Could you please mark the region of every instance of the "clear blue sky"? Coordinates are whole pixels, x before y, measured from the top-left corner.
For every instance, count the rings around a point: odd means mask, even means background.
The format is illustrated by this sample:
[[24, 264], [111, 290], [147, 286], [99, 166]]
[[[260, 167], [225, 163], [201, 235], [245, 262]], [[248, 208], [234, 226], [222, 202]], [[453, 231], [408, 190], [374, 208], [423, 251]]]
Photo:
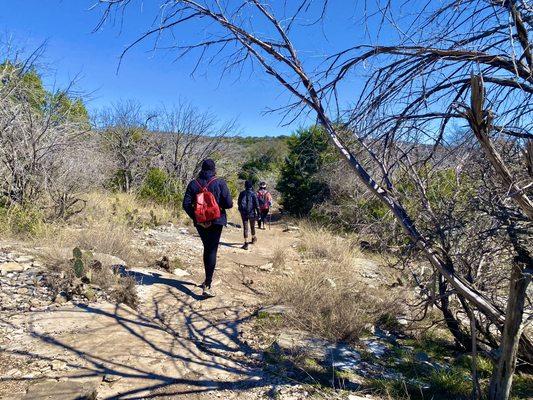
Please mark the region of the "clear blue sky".
[[[177, 103], [180, 99], [189, 101], [202, 109], [210, 110], [222, 119], [237, 118], [243, 135], [269, 135], [288, 134], [302, 124], [311, 123], [309, 119], [301, 119], [288, 127], [279, 126], [280, 114], [263, 114], [267, 108], [274, 108], [287, 103], [289, 97], [272, 78], [263, 73], [256, 73], [252, 79], [247, 73], [240, 77], [230, 76], [220, 80], [220, 66], [212, 66], [206, 75], [200, 74], [192, 78], [190, 74], [194, 61], [185, 59], [175, 62], [173, 53], [164, 51], [150, 52], [148, 44], [135, 47], [127, 56], [117, 74], [119, 55], [125, 47], [150, 27], [157, 10], [152, 6], [158, 2], [135, 2], [132, 11], [122, 27], [107, 24], [97, 32], [93, 32], [101, 15], [99, 10], [88, 10], [97, 0], [0, 0], [0, 34], [13, 37], [17, 44], [29, 50], [47, 40], [47, 49], [43, 60], [51, 72], [45, 74], [45, 81], [49, 86], [56, 82], [58, 86], [63, 85], [75, 76], [80, 75], [77, 89], [90, 94], [89, 109], [94, 110], [121, 99], [135, 99], [148, 108]], [[333, 7], [323, 29], [314, 29], [321, 38], [305, 35], [296, 38], [303, 53], [318, 59], [335, 48], [349, 43], [368, 42], [360, 21], [361, 17], [355, 1], [353, 6]]]

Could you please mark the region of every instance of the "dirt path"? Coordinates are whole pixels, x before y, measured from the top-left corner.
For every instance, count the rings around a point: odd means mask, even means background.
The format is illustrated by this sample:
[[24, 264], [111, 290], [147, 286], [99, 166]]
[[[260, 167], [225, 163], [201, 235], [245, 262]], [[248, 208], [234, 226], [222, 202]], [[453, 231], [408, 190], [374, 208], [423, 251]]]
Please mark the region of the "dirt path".
[[[250, 333], [246, 323], [261, 304], [264, 284], [269, 278], [269, 260], [273, 248], [291, 246], [296, 240], [295, 234], [283, 232], [281, 226], [273, 225], [271, 230], [259, 231], [259, 242], [249, 251], [241, 250], [241, 231], [235, 227], [224, 231], [215, 280], [217, 297], [203, 301], [195, 284], [203, 280], [203, 269], [200, 264], [201, 245], [198, 237], [181, 229], [170, 229], [152, 234], [159, 246], [170, 256], [176, 253], [187, 255], [191, 263], [180, 276], [146, 268], [136, 268], [132, 271], [139, 283], [140, 306], [138, 310], [106, 303], [83, 305], [66, 305], [51, 311], [31, 312], [11, 316], [4, 322], [11, 325], [10, 336], [2, 343], [5, 353], [20, 371], [10, 379], [0, 382], [0, 399], [23, 398], [27, 388], [33, 385], [26, 398], [47, 398], [47, 391], [66, 391], [65, 387], [52, 385], [58, 382], [84, 382], [97, 388], [98, 398], [224, 398], [261, 398], [269, 395], [276, 383], [275, 379], [264, 374], [259, 357], [248, 344]], [[35, 382], [48, 382], [43, 386], [35, 386]]]

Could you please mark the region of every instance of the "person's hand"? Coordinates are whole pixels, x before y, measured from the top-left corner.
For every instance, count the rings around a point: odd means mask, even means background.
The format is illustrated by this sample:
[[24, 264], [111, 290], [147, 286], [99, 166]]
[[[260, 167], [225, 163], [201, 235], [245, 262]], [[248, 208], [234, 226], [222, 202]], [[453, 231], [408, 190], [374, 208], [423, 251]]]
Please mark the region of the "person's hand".
[[198, 223], [198, 225], [204, 228], [208, 228], [213, 224], [210, 222], [206, 222], [204, 223]]

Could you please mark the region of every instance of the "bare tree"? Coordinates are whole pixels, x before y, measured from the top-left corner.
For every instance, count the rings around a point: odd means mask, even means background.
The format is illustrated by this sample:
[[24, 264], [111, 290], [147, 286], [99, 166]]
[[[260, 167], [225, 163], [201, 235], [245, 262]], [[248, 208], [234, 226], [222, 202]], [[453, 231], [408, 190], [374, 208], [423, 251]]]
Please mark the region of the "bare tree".
[[146, 113], [138, 103], [131, 101], [123, 101], [113, 105], [108, 109], [101, 111], [95, 118], [94, 124], [99, 131], [104, 150], [109, 154], [115, 164], [116, 174], [115, 173], [116, 186], [121, 190], [128, 192], [133, 188], [133, 184], [141, 180], [155, 155], [154, 141], [150, 137], [148, 130], [148, 125], [156, 115], [152, 113]]
[[16, 58], [7, 59], [0, 67], [0, 164], [3, 193], [10, 203], [24, 204], [36, 199], [42, 192], [51, 176], [48, 172], [59, 160], [56, 156], [84, 133], [88, 131], [87, 121], [73, 114], [70, 101], [63, 101], [72, 87], [56, 92], [47, 92], [39, 86], [40, 79], [31, 68], [39, 53], [35, 53], [26, 60], [22, 61]]
[[171, 108], [165, 108], [159, 111], [157, 117], [151, 125], [152, 130], [157, 139], [157, 151], [167, 172], [185, 186], [198, 171], [202, 160], [224, 151], [227, 146], [225, 137], [235, 132], [235, 122], [231, 121], [221, 124], [213, 114], [201, 111], [187, 103], [181, 103]]
[[[447, 152], [450, 124], [464, 120], [464, 113], [456, 108], [470, 91], [472, 69], [482, 75], [486, 84], [492, 84], [486, 93], [500, 122], [491, 124], [503, 143], [514, 140], [530, 160], [532, 71], [531, 49], [528, 37], [532, 19], [531, 8], [525, 1], [469, 0], [465, 1], [427, 2], [408, 19], [405, 29], [398, 24], [403, 43], [393, 46], [353, 46], [332, 54], [318, 67], [302, 58], [290, 36], [297, 27], [314, 25], [308, 21], [319, 21], [327, 12], [327, 3], [308, 0], [282, 5], [256, 0], [231, 2], [182, 0], [178, 1], [162, 1], [157, 26], [145, 33], [137, 42], [152, 37], [159, 39], [163, 33], [190, 22], [195, 22], [203, 37], [196, 42], [179, 44], [175, 47], [182, 57], [198, 50], [200, 59], [209, 63], [226, 54], [226, 70], [252, 62], [273, 78], [294, 97], [294, 101], [287, 109], [286, 116], [312, 110], [335, 146], [364, 186], [389, 209], [413, 244], [435, 269], [440, 293], [444, 295], [443, 312], [448, 314], [449, 308], [445, 303], [449, 293], [455, 294], [464, 308], [475, 307], [497, 330], [486, 329], [488, 334], [504, 331], [504, 326], [520, 324], [516, 318], [507, 319], [503, 309], [459, 271], [447, 248], [426, 231], [419, 230], [421, 219], [433, 217], [429, 202], [424, 215], [415, 220], [404, 205], [401, 192], [395, 186], [394, 175], [401, 165], [409, 169], [420, 165], [421, 157], [408, 157], [423, 144], [430, 144], [433, 149], [422, 160], [428, 163], [438, 150]], [[338, 99], [347, 76], [358, 73], [372, 59], [376, 64], [357, 102], [345, 115], [360, 147], [356, 154], [343, 142], [337, 121]], [[497, 171], [504, 182], [511, 185], [503, 192], [520, 205], [518, 219], [531, 222], [527, 191], [532, 187], [524, 170], [517, 169], [517, 177]], [[507, 372], [493, 376], [494, 387], [505, 388], [491, 394], [493, 399], [507, 399], [511, 373]], [[129, 6], [132, 0], [99, 0], [104, 7], [104, 20], [115, 10]], [[528, 362], [533, 362], [533, 344], [525, 334], [521, 339], [519, 355]], [[393, 2], [387, 2], [377, 10], [382, 21], [394, 19]], [[450, 315], [447, 322], [459, 325], [452, 329], [461, 341], [460, 320]], [[510, 355], [501, 353], [499, 361], [514, 370], [514, 363], [505, 361]], [[478, 112], [474, 116], [476, 123], [483, 123]], [[504, 197], [501, 202], [509, 209]], [[485, 153], [488, 147], [482, 143]]]

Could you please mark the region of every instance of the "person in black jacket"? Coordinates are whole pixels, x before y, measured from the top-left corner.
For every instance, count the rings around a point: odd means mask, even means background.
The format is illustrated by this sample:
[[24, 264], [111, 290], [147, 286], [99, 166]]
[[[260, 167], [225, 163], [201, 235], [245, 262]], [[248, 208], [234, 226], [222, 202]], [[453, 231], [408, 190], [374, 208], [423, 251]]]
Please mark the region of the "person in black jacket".
[[[205, 159], [202, 164], [201, 171], [197, 179], [193, 180], [188, 184], [183, 201], [183, 208], [193, 221], [204, 246], [203, 258], [205, 273], [205, 280], [200, 286], [203, 290], [203, 297], [215, 297], [211, 287], [216, 264], [217, 253], [223, 227], [227, 224], [226, 209], [233, 208], [233, 203], [231, 195], [226, 182], [222, 179], [216, 177], [216, 167], [214, 161], [210, 159]], [[207, 189], [213, 194], [221, 211], [220, 218], [208, 223], [201, 224], [196, 222], [194, 212], [196, 196], [207, 184]]]
[[255, 229], [255, 222], [259, 215], [259, 202], [251, 181], [247, 180], [245, 183], [245, 190], [239, 194], [238, 203], [238, 208], [242, 218], [243, 224], [244, 242], [243, 249], [248, 250], [248, 243], [249, 231], [251, 231], [252, 239], [251, 244], [256, 244], [257, 240]]

